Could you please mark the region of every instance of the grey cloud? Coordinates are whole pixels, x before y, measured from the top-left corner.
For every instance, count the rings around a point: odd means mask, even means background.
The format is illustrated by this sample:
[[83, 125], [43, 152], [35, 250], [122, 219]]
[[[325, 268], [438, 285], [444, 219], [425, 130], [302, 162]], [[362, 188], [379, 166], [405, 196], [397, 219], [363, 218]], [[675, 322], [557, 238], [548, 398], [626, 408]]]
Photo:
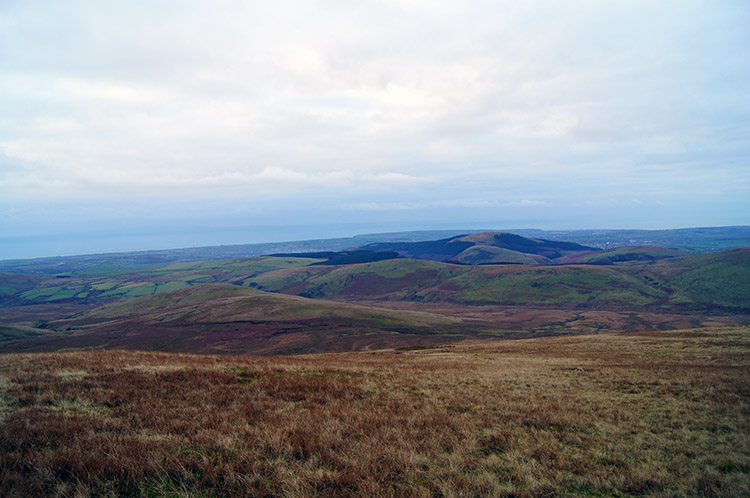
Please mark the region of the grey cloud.
[[[179, 204], [189, 197], [242, 199], [243, 193], [258, 191], [267, 199], [329, 202], [331, 212], [352, 195], [363, 206], [386, 206], [414, 213], [468, 198], [461, 213], [470, 219], [472, 207], [488, 218], [494, 209], [564, 210], [566, 204], [665, 195], [676, 205], [710, 185], [712, 192], [734, 191], [747, 183], [750, 127], [750, 72], [747, 4], [736, 1], [596, 2], [421, 2], [416, 0], [383, 2], [155, 2], [97, 3], [74, 1], [7, 2], [0, 5], [0, 149], [26, 163], [0, 163], [0, 180], [10, 202], [22, 202], [27, 194], [83, 200], [94, 190], [115, 197], [164, 195]], [[738, 212], [739, 194], [716, 206], [716, 219]], [[313, 197], [323, 191], [328, 201]]]

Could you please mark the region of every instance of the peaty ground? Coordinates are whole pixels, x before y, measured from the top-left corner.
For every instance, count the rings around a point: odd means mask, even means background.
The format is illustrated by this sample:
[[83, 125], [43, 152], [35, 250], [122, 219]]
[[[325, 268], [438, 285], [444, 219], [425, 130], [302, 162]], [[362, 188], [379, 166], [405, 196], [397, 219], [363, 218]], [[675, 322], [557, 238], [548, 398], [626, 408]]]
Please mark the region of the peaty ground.
[[636, 334], [607, 334], [468, 343], [436, 348], [278, 357], [196, 355], [116, 351], [1, 355], [0, 360], [0, 493], [4, 496], [683, 496], [748, 496], [750, 489], [750, 327], [725, 327]]

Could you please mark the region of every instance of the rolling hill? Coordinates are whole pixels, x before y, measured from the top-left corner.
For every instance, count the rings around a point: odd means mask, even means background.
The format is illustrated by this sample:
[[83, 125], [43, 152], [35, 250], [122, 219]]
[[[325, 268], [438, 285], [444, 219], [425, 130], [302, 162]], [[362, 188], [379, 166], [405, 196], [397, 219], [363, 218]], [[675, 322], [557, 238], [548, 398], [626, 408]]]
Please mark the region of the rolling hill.
[[744, 324], [750, 319], [750, 247], [688, 256], [677, 250], [647, 246], [624, 247], [607, 250], [493, 232], [486, 232], [426, 242], [401, 242], [358, 249], [208, 261], [183, 262], [144, 268], [128, 268], [104, 263], [58, 273], [0, 273], [0, 351], [27, 351], [92, 348], [136, 348], [166, 351], [288, 353], [428, 345], [480, 336], [548, 335], [608, 331], [636, 331], [707, 325]]
[[565, 305], [582, 307], [611, 306], [642, 307], [662, 303], [667, 296], [665, 292], [614, 268], [594, 266], [525, 266], [521, 265], [465, 266], [446, 263], [404, 259], [338, 267], [311, 267], [274, 271], [246, 280], [242, 283], [264, 290], [294, 294], [308, 297], [334, 299], [362, 299], [405, 300], [425, 302], [447, 302], [472, 305], [489, 304], [518, 305]]
[[[165, 266], [171, 264], [255, 257], [281, 253], [296, 253], [345, 250], [383, 242], [389, 243], [404, 242], [431, 241], [480, 232], [479, 230], [464, 229], [460, 230], [427, 230], [403, 232], [363, 234], [352, 237], [268, 243], [180, 248], [173, 249], [26, 259], [10, 259], [0, 260], [0, 273], [26, 273], [52, 275], [68, 272], [79, 274], [89, 271], [99, 272], [103, 268], [122, 273]], [[750, 246], [750, 226], [710, 227], [664, 230], [559, 230], [513, 229], [513, 233], [525, 237], [541, 240], [572, 242], [600, 249], [610, 249], [625, 246], [654, 246], [674, 248], [693, 253], [710, 252]]]
[[576, 253], [558, 258], [555, 262], [565, 264], [602, 264], [607, 265], [619, 263], [638, 261], [654, 261], [662, 259], [684, 256], [690, 254], [684, 251], [656, 246], [624, 246], [619, 248], [583, 253]]
[[153, 268], [133, 270], [115, 269], [109, 266], [89, 268], [81, 272], [65, 272], [52, 275], [42, 275], [15, 273], [0, 274], [0, 307], [57, 303], [100, 304], [124, 298], [140, 297], [208, 283], [229, 283], [239, 279], [244, 279], [277, 269], [300, 267], [320, 262], [326, 259], [290, 257], [279, 257], [242, 258], [222, 260], [176, 263]]
[[287, 353], [346, 350], [419, 345], [425, 346], [465, 339], [468, 333], [474, 337], [481, 337], [483, 331], [475, 324], [468, 327], [463, 319], [415, 311], [400, 311], [269, 293], [228, 284], [207, 284], [113, 303], [64, 319], [50, 321], [27, 337], [15, 336], [0, 342], [0, 351], [48, 351], [64, 349], [128, 349], [224, 353]]
[[425, 302], [441, 301], [469, 305], [486, 304], [543, 306], [568, 306], [578, 308], [648, 309], [652, 308], [675, 309], [750, 311], [750, 248], [746, 248], [625, 265], [564, 265], [542, 266], [509, 265], [467, 266], [438, 262], [401, 259], [346, 266], [293, 268], [273, 271], [237, 282], [268, 291], [332, 299], [358, 299], [407, 300]]
[[416, 259], [469, 264], [551, 264], [555, 259], [574, 254], [595, 251], [595, 248], [567, 242], [532, 239], [505, 232], [482, 232], [432, 241], [380, 243], [369, 244], [360, 248], [372, 251], [394, 251], [404, 257]]
[[731, 309], [750, 309], [750, 248], [740, 248], [663, 260], [641, 267], [634, 267], [635, 271], [641, 270], [645, 279], [649, 279], [655, 285], [667, 288], [672, 294], [672, 301], [676, 303], [710, 303], [716, 306]]

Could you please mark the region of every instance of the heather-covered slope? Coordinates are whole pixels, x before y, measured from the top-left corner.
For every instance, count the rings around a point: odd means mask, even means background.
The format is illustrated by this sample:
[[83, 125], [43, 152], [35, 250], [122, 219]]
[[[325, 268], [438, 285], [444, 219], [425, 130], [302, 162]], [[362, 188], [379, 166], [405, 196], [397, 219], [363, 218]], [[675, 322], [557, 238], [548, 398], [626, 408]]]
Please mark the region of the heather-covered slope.
[[63, 320], [54, 320], [45, 324], [46, 335], [14, 338], [8, 337], [0, 343], [0, 351], [48, 351], [66, 349], [118, 348], [169, 351], [243, 353], [284, 353], [351, 350], [384, 347], [426, 345], [455, 341], [467, 337], [461, 319], [413, 311], [399, 311], [268, 293], [237, 286], [212, 284], [192, 287], [156, 295], [121, 301]]

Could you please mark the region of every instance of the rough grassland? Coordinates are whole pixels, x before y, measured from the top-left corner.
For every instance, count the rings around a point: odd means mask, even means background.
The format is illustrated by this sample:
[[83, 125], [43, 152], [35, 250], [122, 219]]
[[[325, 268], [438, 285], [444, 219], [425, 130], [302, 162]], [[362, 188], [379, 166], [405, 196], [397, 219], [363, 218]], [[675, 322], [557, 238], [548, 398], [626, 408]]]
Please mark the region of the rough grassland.
[[475, 343], [428, 349], [288, 357], [219, 356], [109, 351], [0, 356], [0, 488], [3, 496], [673, 496], [747, 496], [750, 492], [750, 327], [736, 327], [622, 335], [578, 336]]
[[383, 262], [328, 268], [307, 267], [273, 271], [248, 280], [248, 284], [268, 291], [337, 299], [374, 299], [378, 298], [432, 302], [442, 301], [473, 305], [495, 303], [509, 305], [559, 305], [591, 307], [620, 306], [641, 308], [661, 304], [667, 297], [666, 293], [627, 273], [611, 267], [595, 266], [556, 266], [548, 267], [517, 265], [479, 266], [461, 266], [435, 262], [408, 260], [391, 260]]

